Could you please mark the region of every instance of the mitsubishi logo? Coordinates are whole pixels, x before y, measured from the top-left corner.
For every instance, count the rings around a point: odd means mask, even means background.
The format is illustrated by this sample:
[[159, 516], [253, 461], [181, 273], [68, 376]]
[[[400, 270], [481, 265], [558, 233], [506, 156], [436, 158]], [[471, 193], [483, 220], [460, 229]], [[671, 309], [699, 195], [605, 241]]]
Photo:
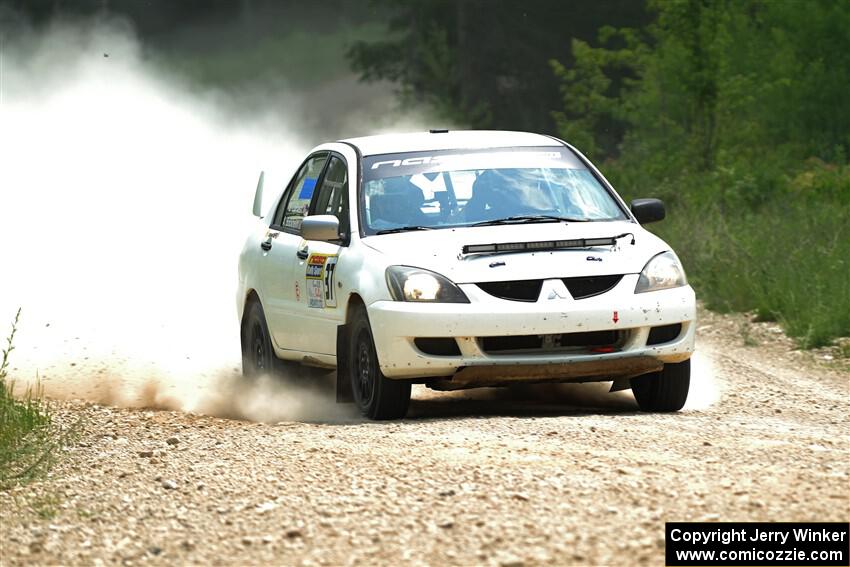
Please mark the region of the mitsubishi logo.
[[564, 283], [559, 279], [545, 280], [541, 296], [546, 298], [546, 300], [566, 300], [570, 298], [570, 295]]
[[554, 288], [552, 288], [549, 292], [547, 299], [549, 300], [560, 299], [567, 299], [566, 295], [562, 295], [562, 293], [558, 290]]

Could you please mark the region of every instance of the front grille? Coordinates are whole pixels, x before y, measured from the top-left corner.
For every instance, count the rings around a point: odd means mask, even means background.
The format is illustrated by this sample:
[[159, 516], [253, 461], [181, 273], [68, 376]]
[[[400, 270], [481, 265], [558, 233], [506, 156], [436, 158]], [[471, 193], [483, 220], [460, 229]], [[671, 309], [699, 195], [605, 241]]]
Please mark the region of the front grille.
[[[544, 280], [517, 280], [509, 281], [478, 283], [477, 286], [488, 294], [501, 299], [516, 301], [534, 302], [538, 299]], [[598, 276], [561, 278], [574, 299], [581, 299], [602, 294], [614, 288], [622, 280], [623, 275]]]
[[614, 352], [624, 342], [625, 332], [612, 330], [589, 332], [540, 335], [530, 335], [479, 337], [479, 345], [483, 352], [490, 354], [529, 353], [547, 353], [555, 351], [567, 351]]
[[676, 339], [681, 334], [682, 325], [680, 323], [676, 324], [654, 327], [652, 327], [648, 335], [647, 345], [655, 345], [670, 342]]
[[615, 287], [623, 277], [622, 275], [608, 275], [604, 276], [575, 277], [562, 279], [567, 288], [574, 299], [581, 299], [594, 296], [599, 295], [608, 291]]
[[620, 331], [608, 330], [606, 331], [601, 331], [577, 333], [566, 333], [561, 335], [561, 346], [576, 347], [585, 347], [608, 346], [614, 345], [618, 340]]
[[437, 356], [460, 356], [460, 351], [455, 338], [420, 338], [414, 338], [414, 344], [419, 350], [425, 354]]
[[538, 349], [542, 347], [543, 341], [543, 337], [539, 335], [527, 335], [523, 336], [481, 337], [481, 347], [484, 352], [494, 352], [512, 350]]
[[519, 280], [517, 281], [510, 281], [479, 283], [476, 285], [481, 289], [487, 293], [498, 298], [509, 300], [518, 301], [534, 302], [538, 299], [542, 286], [543, 280]]

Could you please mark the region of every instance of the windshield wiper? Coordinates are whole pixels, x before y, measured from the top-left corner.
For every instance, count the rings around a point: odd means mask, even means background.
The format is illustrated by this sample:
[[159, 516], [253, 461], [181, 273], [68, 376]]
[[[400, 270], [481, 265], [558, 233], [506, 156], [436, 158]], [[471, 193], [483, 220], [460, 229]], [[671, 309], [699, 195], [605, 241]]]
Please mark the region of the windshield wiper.
[[552, 215], [520, 215], [478, 222], [470, 226], [482, 226], [508, 224], [517, 224], [547, 222], [588, 222], [592, 219], [580, 218], [564, 217]]
[[378, 230], [375, 234], [380, 235], [397, 233], [411, 231], [434, 230], [430, 227], [422, 226], [417, 225], [415, 226], [410, 226], [400, 227], [389, 229]]

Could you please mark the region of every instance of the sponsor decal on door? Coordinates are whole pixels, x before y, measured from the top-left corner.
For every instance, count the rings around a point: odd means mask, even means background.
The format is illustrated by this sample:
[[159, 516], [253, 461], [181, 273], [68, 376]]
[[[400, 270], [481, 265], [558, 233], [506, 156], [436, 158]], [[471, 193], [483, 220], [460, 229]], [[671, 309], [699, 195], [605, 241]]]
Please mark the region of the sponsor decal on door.
[[306, 291], [308, 307], [313, 308], [337, 308], [337, 300], [334, 288], [335, 280], [335, 271], [338, 255], [311, 254], [306, 265]]

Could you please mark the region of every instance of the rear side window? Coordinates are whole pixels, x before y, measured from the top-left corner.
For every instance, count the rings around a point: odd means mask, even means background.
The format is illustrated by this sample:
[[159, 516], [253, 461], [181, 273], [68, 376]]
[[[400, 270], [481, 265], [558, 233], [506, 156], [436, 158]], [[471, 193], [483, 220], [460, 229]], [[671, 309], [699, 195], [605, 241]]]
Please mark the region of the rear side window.
[[321, 215], [335, 215], [339, 220], [340, 234], [346, 235], [349, 229], [348, 206], [348, 188], [347, 165], [342, 159], [332, 156], [318, 193], [312, 214]]
[[309, 207], [315, 191], [318, 179], [328, 159], [328, 155], [324, 154], [310, 158], [298, 172], [285, 205], [278, 212], [274, 220], [275, 224], [289, 230], [300, 231], [302, 219], [308, 214]]

